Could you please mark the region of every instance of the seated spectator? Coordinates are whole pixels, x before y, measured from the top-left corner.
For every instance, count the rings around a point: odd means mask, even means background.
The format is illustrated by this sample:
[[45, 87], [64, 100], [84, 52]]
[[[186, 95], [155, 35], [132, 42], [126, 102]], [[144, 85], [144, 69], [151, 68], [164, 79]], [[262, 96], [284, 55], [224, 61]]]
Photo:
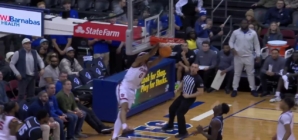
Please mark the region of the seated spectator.
[[263, 40], [263, 46], [266, 46], [268, 42], [268, 41], [277, 40], [283, 40], [283, 35], [281, 33], [277, 23], [276, 22], [272, 22], [270, 25], [270, 27], [268, 29], [267, 33], [264, 35]]
[[63, 86], [62, 85], [62, 81], [68, 80], [67, 79], [67, 75], [68, 77], [67, 72], [65, 72], [61, 71], [59, 74], [59, 80], [55, 83], [56, 89], [56, 94], [61, 91]]
[[97, 133], [102, 134], [110, 134], [113, 130], [113, 128], [111, 127], [109, 127], [103, 124], [100, 119], [96, 116], [94, 112], [90, 109], [81, 104], [79, 98], [75, 98], [75, 99], [77, 102], [78, 108], [85, 112], [86, 112], [86, 116], [85, 120], [89, 126], [90, 125]]
[[[224, 50], [219, 51], [218, 56], [218, 70], [219, 70], [222, 72], [219, 74], [224, 75], [225, 73], [225, 81], [226, 79], [225, 86], [225, 90], [226, 94], [229, 94], [231, 90], [231, 85], [233, 80], [234, 70], [234, 56], [228, 44], [224, 44], [223, 49]], [[211, 88], [210, 89], [210, 90], [206, 92], [210, 92], [209, 93], [213, 91], [215, 89]]]
[[198, 49], [202, 49], [202, 42], [205, 41], [211, 41], [209, 40], [210, 32], [210, 28], [211, 30], [210, 24], [211, 24], [210, 20], [208, 25], [206, 22], [208, 21], [206, 21], [206, 17], [207, 11], [205, 10], [200, 12], [200, 18], [196, 21], [195, 25], [195, 29], [197, 40], [196, 38], [197, 46]]
[[45, 67], [44, 73], [40, 78], [39, 83], [39, 87], [44, 87], [48, 84], [55, 83], [58, 81], [60, 71], [58, 67], [59, 61], [57, 57], [51, 57], [51, 63]]
[[105, 66], [107, 67], [109, 63], [109, 48], [108, 44], [105, 40], [97, 39], [89, 39], [88, 41], [88, 45], [92, 46], [93, 50], [93, 57], [94, 59], [99, 58], [99, 57], [103, 59]]
[[62, 90], [57, 93], [56, 96], [58, 102], [59, 108], [69, 117], [67, 118], [72, 117], [75, 121], [76, 122], [75, 129], [74, 133], [76, 138], [86, 138], [87, 136], [81, 133], [82, 126], [86, 116], [86, 113], [78, 108], [76, 103], [75, 98], [72, 92], [71, 91], [72, 87], [71, 82], [72, 81], [66, 80], [62, 82], [63, 87]]
[[5, 59], [0, 61], [0, 71], [1, 71], [3, 76], [3, 80], [8, 82], [9, 81], [16, 79], [15, 75], [14, 74], [9, 65], [10, 62], [12, 57], [14, 54], [14, 52], [9, 52], [6, 54], [6, 58]]
[[43, 61], [45, 64], [46, 55], [47, 51], [44, 47], [40, 46], [41, 47], [37, 47], [37, 49], [36, 49], [38, 54], [39, 54], [40, 57]]
[[[54, 130], [53, 132], [53, 136], [55, 140], [60, 140], [60, 127], [59, 123], [58, 123], [52, 118], [53, 114], [51, 114], [50, 108], [48, 100], [48, 96], [46, 92], [45, 91], [41, 91], [38, 95], [38, 97], [33, 103], [29, 105], [28, 112], [28, 116], [36, 116], [38, 112], [38, 111], [42, 110], [46, 110], [50, 115], [49, 121], [49, 125], [48, 123], [40, 126], [42, 127], [40, 128], [48, 129], [50, 128]], [[43, 133], [42, 137], [44, 138], [42, 139], [48, 139], [50, 133]]]
[[195, 60], [196, 55], [193, 50], [188, 49], [188, 45], [187, 44], [183, 44], [182, 47], [182, 51], [177, 54], [176, 57], [178, 58], [176, 58], [178, 62], [176, 65], [177, 71], [176, 76], [177, 74], [177, 80], [176, 84], [179, 85], [181, 80], [182, 80], [182, 78], [184, 67], [190, 67], [190, 66]]
[[275, 49], [271, 50], [271, 56], [267, 57], [261, 69], [261, 76], [262, 92], [261, 97], [263, 97], [269, 94], [268, 89], [268, 80], [278, 82], [281, 76], [280, 75], [280, 71], [283, 70], [283, 69], [285, 65], [285, 60], [284, 58], [279, 56], [279, 51], [278, 49]]
[[44, 2], [42, 1], [37, 3], [37, 7], [41, 9], [45, 9], [46, 7]]
[[275, 95], [275, 97], [269, 101], [272, 102], [277, 102], [281, 101], [281, 96], [280, 98], [281, 91], [283, 87], [287, 90], [288, 90], [290, 84], [291, 85], [294, 87], [296, 86], [296, 93], [295, 98], [295, 102], [298, 106], [298, 85], [297, 87], [298, 80], [297, 75], [298, 77], [298, 52], [294, 52], [292, 55], [292, 57], [286, 59], [285, 66], [282, 71], [281, 73], [280, 71], [281, 78], [279, 79]]
[[298, 0], [285, 0], [285, 6], [291, 13], [295, 10], [297, 10], [298, 6]]
[[275, 7], [277, 0], [260, 0], [260, 1], [252, 5], [252, 7], [259, 7], [270, 8]]
[[268, 9], [268, 10], [265, 16], [265, 25], [269, 26], [269, 24], [273, 22], [277, 22], [277, 25], [280, 26], [288, 26], [286, 25], [290, 24], [291, 20], [290, 12], [286, 9], [284, 7], [284, 1], [282, 0], [278, 0], [276, 4], [276, 7], [275, 7]]
[[67, 72], [68, 75], [74, 74], [78, 75], [79, 71], [83, 70], [82, 66], [79, 63], [75, 57], [74, 59], [74, 52], [75, 50], [71, 47], [70, 47], [66, 49], [66, 55], [61, 61], [59, 65], [59, 67], [60, 71], [64, 71]]
[[39, 46], [44, 48], [48, 54], [49, 50], [50, 52], [49, 44], [48, 40], [44, 38], [40, 40], [39, 45]]
[[245, 15], [247, 20], [248, 20], [248, 23], [253, 25], [254, 26], [253, 30], [254, 30], [259, 34], [260, 29], [261, 29], [259, 24], [257, 20], [255, 20], [254, 15], [254, 11], [251, 9], [247, 11]]
[[60, 61], [64, 56], [66, 52], [66, 50], [70, 47], [71, 47], [72, 40], [72, 36], [62, 35], [52, 35], [51, 37], [52, 41], [51, 39], [52, 43], [54, 52], [55, 52], [59, 55], [58, 59], [59, 58]]
[[[113, 12], [117, 15], [121, 14], [125, 12], [123, 8], [126, 6], [126, 0], [114, 0], [113, 3]], [[123, 15], [117, 18], [117, 23], [123, 24], [127, 24], [128, 22], [127, 16], [128, 15], [124, 14]]]
[[[71, 0], [64, 0], [63, 2], [63, 6], [65, 11], [69, 11], [69, 17], [72, 18], [79, 18], [78, 13], [76, 10], [72, 9], [71, 8], [72, 4], [71, 6]], [[61, 14], [62, 16], [62, 13]]]
[[6, 86], [8, 84], [4, 81], [3, 80], [3, 75], [1, 71], [0, 72], [0, 105], [4, 105], [4, 104], [9, 102], [9, 98], [7, 97], [6, 90]]
[[47, 65], [51, 63], [50, 60], [51, 57], [55, 57], [59, 58], [58, 54], [54, 52], [49, 52], [48, 54], [47, 52], [46, 60], [45, 60]]
[[186, 41], [187, 45], [190, 50], [196, 50], [197, 49], [196, 40], [196, 35], [194, 30], [190, 27], [189, 26], [186, 30], [186, 36], [187, 34]]
[[210, 77], [213, 76], [214, 76], [214, 68], [216, 67], [217, 63], [217, 57], [216, 53], [212, 50], [210, 50], [210, 46], [208, 41], [204, 41], [202, 44], [202, 50], [199, 50], [196, 56], [196, 58], [195, 63], [196, 63], [200, 66], [204, 66], [204, 69], [203, 69], [199, 71], [199, 75], [203, 78], [205, 90], [209, 89], [211, 85]]
[[[16, 135], [17, 139], [18, 140], [41, 140], [39, 139], [45, 140], [49, 139], [50, 130], [49, 123], [49, 118], [50, 118], [49, 114], [47, 110], [39, 110], [41, 111], [36, 111], [36, 116], [28, 117], [24, 122], [24, 123], [19, 129]], [[55, 137], [55, 139], [53, 140], [60, 140]]]
[[[46, 91], [48, 95], [49, 99], [49, 105], [52, 116], [56, 122], [58, 122], [60, 126], [60, 136], [61, 140], [70, 139], [74, 137], [74, 130], [76, 122], [75, 121], [73, 118], [74, 117], [67, 117], [67, 115], [62, 112], [59, 107], [57, 100], [55, 96], [55, 84], [48, 84], [46, 87]], [[67, 123], [67, 137], [65, 137], [64, 130], [64, 123]]]

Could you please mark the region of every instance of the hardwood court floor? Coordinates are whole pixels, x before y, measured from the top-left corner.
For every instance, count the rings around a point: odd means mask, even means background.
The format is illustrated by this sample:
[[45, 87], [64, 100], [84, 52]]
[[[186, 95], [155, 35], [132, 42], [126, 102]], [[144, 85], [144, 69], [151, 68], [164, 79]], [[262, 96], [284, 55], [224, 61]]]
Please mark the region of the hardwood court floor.
[[[209, 94], [205, 93], [204, 95], [197, 98], [197, 101], [204, 102], [192, 109], [185, 115], [187, 123], [191, 124], [193, 127], [188, 129], [189, 132], [192, 132], [197, 125], [207, 126], [211, 119], [212, 115], [210, 117], [211, 110], [213, 106], [223, 102], [227, 103], [231, 105], [229, 114], [225, 115], [224, 127], [223, 132], [223, 136], [224, 140], [271, 140], [272, 136], [276, 133], [277, 121], [281, 112], [278, 108], [279, 103], [269, 103], [269, 99], [272, 97], [257, 98], [250, 95], [250, 93], [240, 93], [236, 98], [232, 98], [221, 91]], [[128, 119], [128, 124], [132, 127], [136, 127], [141, 125], [145, 125], [145, 123], [150, 121], [159, 120], [167, 121], [167, 118], [163, 117], [168, 113], [168, 108], [173, 100], [167, 102], [145, 111], [139, 114]], [[152, 129], [147, 130], [143, 131], [136, 131], [136, 133], [141, 134], [147, 136], [147, 138], [131, 138], [135, 140], [155, 139], [155, 137], [166, 137], [170, 140], [175, 139], [173, 134], [166, 134], [159, 131], [157, 132]], [[88, 125], [84, 124], [83, 133], [90, 134], [89, 137], [84, 140], [109, 140], [111, 137], [111, 135], [107, 135], [105, 136], [96, 134], [96, 132], [92, 129]], [[295, 120], [294, 133], [296, 138], [298, 138], [298, 113], [295, 109]], [[198, 135], [196, 136], [192, 136], [186, 139], [189, 140], [196, 140], [200, 139], [205, 140], [204, 136]], [[148, 135], [153, 136], [150, 138]], [[151, 130], [151, 132], [146, 132]]]

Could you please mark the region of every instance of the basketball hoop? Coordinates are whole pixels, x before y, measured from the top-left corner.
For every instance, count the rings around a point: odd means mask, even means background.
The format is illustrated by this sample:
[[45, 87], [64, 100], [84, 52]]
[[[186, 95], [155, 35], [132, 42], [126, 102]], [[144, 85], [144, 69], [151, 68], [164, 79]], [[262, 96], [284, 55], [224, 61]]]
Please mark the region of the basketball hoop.
[[186, 43], [185, 42], [183, 39], [173, 38], [166, 38], [151, 36], [150, 39], [150, 45], [154, 46], [154, 44], [155, 46], [158, 42], [161, 47], [164, 46], [174, 46], [182, 44]]

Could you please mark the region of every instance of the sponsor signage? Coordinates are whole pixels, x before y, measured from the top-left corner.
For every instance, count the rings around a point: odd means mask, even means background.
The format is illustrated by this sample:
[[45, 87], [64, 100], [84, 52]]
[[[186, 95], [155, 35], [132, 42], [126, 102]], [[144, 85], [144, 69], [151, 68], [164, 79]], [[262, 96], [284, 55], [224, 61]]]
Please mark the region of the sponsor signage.
[[10, 8], [0, 7], [0, 32], [10, 33], [15, 34], [21, 34], [25, 35], [38, 36], [38, 37], [43, 36], [43, 12], [22, 10], [18, 9], [14, 9]]
[[[126, 34], [127, 26], [123, 26], [107, 24], [94, 23], [88, 22], [87, 22], [74, 26], [74, 31], [73, 35], [78, 37], [91, 38], [95, 38], [109, 40], [123, 41], [124, 43], [126, 40]], [[142, 28], [140, 27], [136, 27], [135, 26], [133, 35], [135, 39], [137, 38], [141, 38]]]

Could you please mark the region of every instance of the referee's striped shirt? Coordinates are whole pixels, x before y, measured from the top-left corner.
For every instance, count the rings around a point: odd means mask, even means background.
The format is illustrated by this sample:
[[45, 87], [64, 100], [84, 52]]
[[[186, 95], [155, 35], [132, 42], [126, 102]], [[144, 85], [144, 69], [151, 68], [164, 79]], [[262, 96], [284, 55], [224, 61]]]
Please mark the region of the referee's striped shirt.
[[204, 88], [204, 84], [202, 79], [198, 74], [194, 75], [190, 75], [190, 73], [186, 74], [183, 78], [183, 91], [182, 89], [183, 93], [182, 91], [183, 94], [188, 94], [190, 95], [196, 93], [198, 88]]

